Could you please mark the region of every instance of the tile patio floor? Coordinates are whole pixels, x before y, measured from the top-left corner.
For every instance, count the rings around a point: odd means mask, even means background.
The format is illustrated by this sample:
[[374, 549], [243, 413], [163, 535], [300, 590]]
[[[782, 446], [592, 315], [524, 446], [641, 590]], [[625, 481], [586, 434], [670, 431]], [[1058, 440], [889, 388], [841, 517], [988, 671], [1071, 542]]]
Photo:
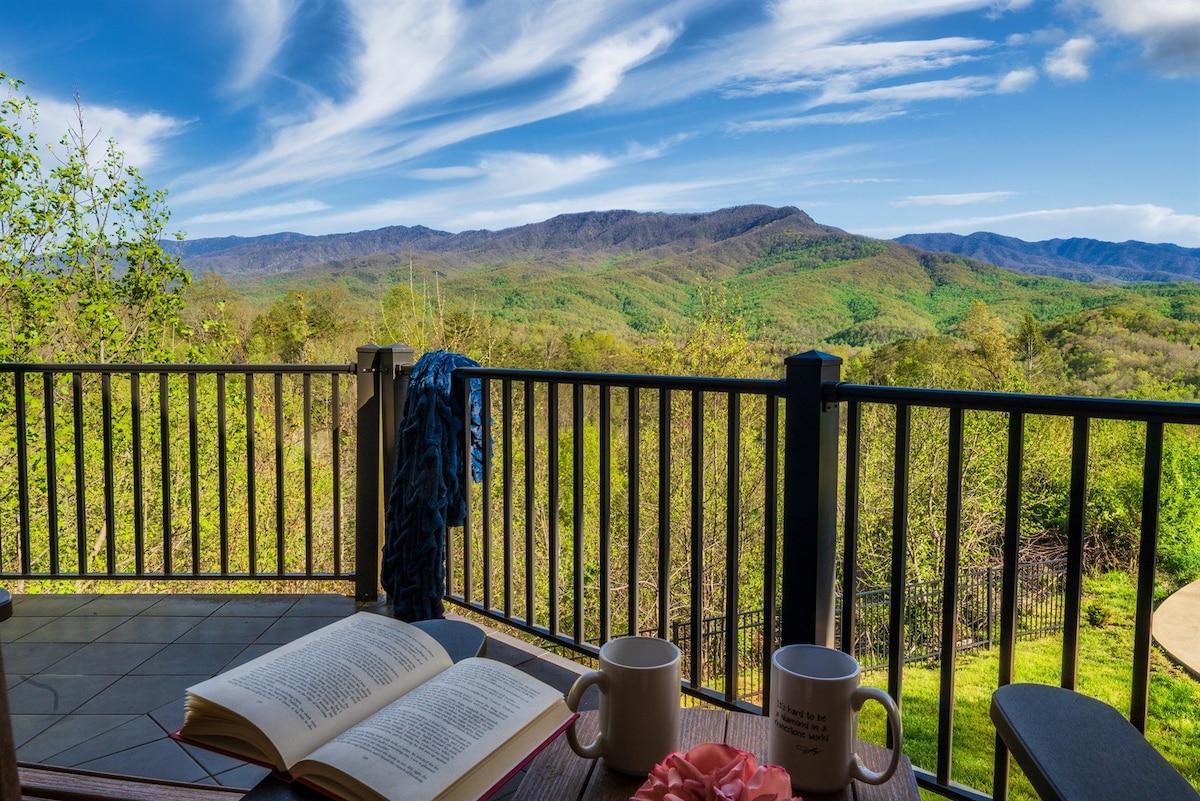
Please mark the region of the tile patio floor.
[[[358, 610], [353, 598], [331, 595], [13, 595], [13, 616], [0, 624], [0, 632], [18, 760], [161, 779], [250, 788], [267, 774], [264, 769], [169, 740], [166, 734], [182, 725], [185, 688]], [[582, 668], [499, 632], [489, 631], [487, 656], [510, 663], [566, 692]], [[594, 707], [595, 698], [585, 698], [584, 707]], [[366, 610], [387, 612], [378, 605]]]

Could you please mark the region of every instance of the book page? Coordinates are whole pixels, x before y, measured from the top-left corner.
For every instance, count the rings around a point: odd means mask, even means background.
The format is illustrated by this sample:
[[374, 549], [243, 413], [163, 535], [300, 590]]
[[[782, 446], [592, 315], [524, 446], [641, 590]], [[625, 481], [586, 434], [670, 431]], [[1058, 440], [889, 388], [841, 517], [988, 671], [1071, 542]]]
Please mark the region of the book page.
[[325, 745], [297, 766], [296, 773], [321, 786], [322, 763], [336, 768], [341, 774], [333, 784], [345, 787], [366, 786], [381, 798], [399, 798], [425, 801], [434, 799], [534, 721], [545, 719], [541, 740], [553, 733], [571, 715], [558, 690], [503, 663], [479, 658], [464, 660]]
[[[287, 769], [322, 744], [452, 665], [445, 650], [429, 634], [395, 619], [369, 613], [357, 613], [212, 679], [189, 688], [188, 715], [181, 734], [199, 740], [207, 733], [227, 736], [232, 724], [245, 720], [262, 733], [279, 756], [279, 769]], [[232, 720], [213, 720], [206, 731], [204, 712], [211, 713], [213, 703], [233, 713]], [[194, 703], [193, 697], [209, 703]]]

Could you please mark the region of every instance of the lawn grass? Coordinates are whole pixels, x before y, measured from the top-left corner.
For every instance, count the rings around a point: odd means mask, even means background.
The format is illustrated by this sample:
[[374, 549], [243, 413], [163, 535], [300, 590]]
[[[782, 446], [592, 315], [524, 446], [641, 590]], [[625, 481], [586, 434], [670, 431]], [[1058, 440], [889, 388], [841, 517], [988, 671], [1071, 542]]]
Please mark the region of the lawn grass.
[[[1113, 573], [1085, 580], [1084, 609], [1093, 604], [1112, 613], [1111, 621], [1101, 626], [1089, 625], [1086, 614], [1081, 631], [1077, 690], [1111, 704], [1127, 716], [1130, 706], [1135, 598], [1134, 580], [1124, 573]], [[999, 676], [999, 650], [960, 655], [956, 663], [952, 780], [990, 794], [993, 786], [995, 731], [988, 714], [991, 693]], [[1147, 739], [1195, 786], [1200, 788], [1200, 683], [1169, 661], [1155, 646], [1152, 659]], [[904, 750], [914, 764], [934, 772], [937, 762], [937, 724], [940, 665], [935, 662], [905, 666], [903, 677]], [[1015, 681], [1060, 684], [1062, 637], [1017, 642], [1014, 669]], [[877, 705], [868, 704], [860, 718], [860, 737], [883, 743], [886, 720]], [[1015, 801], [1038, 801], [1019, 768], [1012, 762], [1010, 796]], [[887, 688], [887, 670], [866, 673], [864, 683]], [[1064, 736], [1085, 740], [1086, 732], [1064, 732]]]

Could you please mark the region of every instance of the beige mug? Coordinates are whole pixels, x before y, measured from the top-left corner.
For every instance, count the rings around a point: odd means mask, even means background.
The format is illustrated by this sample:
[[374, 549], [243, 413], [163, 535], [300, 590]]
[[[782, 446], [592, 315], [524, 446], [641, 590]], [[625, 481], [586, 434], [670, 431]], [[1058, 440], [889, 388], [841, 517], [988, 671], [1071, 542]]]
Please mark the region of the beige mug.
[[[794, 790], [811, 793], [834, 792], [857, 780], [870, 784], [881, 784], [890, 778], [899, 764], [902, 745], [902, 726], [898, 709], [892, 698], [881, 689], [859, 686], [861, 667], [853, 657], [841, 651], [818, 645], [788, 645], [777, 650], [772, 657], [771, 678], [770, 726], [768, 740], [768, 762], [788, 770]], [[878, 774], [867, 768], [855, 752], [857, 736], [857, 713], [868, 699], [878, 701], [885, 708], [893, 740], [890, 764]]]
[[574, 752], [587, 759], [603, 757], [607, 766], [621, 773], [644, 776], [670, 753], [678, 749], [680, 724], [680, 649], [673, 644], [660, 638], [629, 636], [611, 640], [602, 646], [599, 653], [599, 670], [586, 673], [577, 679], [568, 693], [567, 705], [575, 712], [585, 690], [594, 683], [599, 689], [599, 734], [593, 743], [584, 746], [578, 742], [574, 723], [566, 730], [568, 741]]

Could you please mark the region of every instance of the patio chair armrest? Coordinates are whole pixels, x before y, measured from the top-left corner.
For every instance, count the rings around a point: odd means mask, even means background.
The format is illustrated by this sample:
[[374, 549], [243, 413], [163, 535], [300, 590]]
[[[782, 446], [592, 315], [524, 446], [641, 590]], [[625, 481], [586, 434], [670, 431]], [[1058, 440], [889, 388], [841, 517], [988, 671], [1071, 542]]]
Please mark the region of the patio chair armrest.
[[1036, 684], [1014, 684], [999, 688], [992, 695], [990, 714], [1000, 737], [1043, 801], [1125, 801], [1136, 798], [1164, 801], [1198, 801], [1200, 795], [1118, 710], [1096, 699], [1063, 688]]

